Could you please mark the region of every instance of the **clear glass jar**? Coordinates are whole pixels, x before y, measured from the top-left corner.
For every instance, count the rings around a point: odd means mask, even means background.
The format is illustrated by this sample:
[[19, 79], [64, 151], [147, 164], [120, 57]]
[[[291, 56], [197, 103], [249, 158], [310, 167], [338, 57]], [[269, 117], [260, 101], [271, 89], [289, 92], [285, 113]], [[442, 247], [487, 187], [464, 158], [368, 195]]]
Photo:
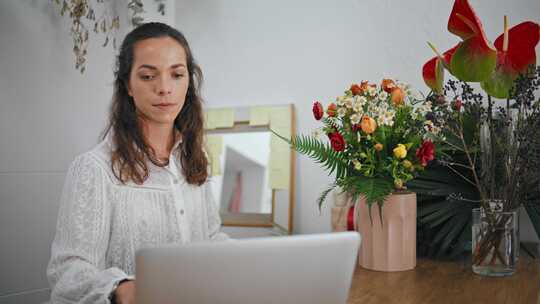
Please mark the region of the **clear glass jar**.
[[501, 211], [500, 208], [490, 208], [491, 210], [487, 212], [482, 208], [473, 209], [472, 236], [472, 269], [474, 273], [486, 276], [508, 276], [515, 273], [519, 255], [519, 230], [518, 212], [517, 210], [506, 212]]

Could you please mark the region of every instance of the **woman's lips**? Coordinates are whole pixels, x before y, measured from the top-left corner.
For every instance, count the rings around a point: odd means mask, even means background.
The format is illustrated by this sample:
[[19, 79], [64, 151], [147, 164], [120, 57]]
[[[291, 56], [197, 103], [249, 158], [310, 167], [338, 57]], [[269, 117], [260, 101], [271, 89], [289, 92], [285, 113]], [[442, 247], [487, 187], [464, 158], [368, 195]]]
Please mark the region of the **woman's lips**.
[[161, 104], [156, 104], [153, 106], [161, 109], [167, 109], [172, 107], [176, 105], [173, 103], [159, 103]]

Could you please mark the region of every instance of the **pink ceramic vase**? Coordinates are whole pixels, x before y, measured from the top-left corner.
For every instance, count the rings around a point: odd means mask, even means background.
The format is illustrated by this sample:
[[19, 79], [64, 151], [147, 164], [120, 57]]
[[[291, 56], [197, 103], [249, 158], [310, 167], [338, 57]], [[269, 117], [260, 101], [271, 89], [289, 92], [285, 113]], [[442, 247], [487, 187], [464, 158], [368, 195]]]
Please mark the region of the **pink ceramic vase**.
[[359, 256], [359, 265], [364, 268], [379, 271], [401, 271], [413, 269], [416, 265], [416, 215], [417, 207], [416, 194], [411, 192], [401, 192], [390, 195], [385, 201], [382, 210], [382, 224], [378, 206], [375, 204], [372, 205], [371, 213], [373, 222], [370, 221], [368, 206], [363, 198], [357, 205], [357, 226], [362, 238]]

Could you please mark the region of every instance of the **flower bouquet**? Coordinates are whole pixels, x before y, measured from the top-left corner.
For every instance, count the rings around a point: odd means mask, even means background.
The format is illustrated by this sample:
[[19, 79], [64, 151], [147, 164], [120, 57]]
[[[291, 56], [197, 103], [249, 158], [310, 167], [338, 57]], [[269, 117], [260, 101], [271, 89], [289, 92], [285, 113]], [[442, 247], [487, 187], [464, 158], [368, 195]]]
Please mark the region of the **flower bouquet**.
[[[368, 214], [368, 226], [383, 227], [383, 206], [391, 195], [408, 193], [406, 184], [428, 165], [435, 156], [435, 144], [439, 139], [441, 129], [432, 122], [428, 114], [432, 112], [432, 105], [430, 101], [421, 101], [408, 85], [391, 79], [383, 79], [379, 85], [365, 81], [353, 85], [325, 107], [319, 102], [313, 103], [313, 114], [315, 119], [322, 122], [322, 127], [316, 129], [313, 135], [298, 135], [290, 139], [276, 135], [289, 142], [295, 150], [310, 157], [322, 165], [331, 174], [335, 173], [335, 180], [320, 196], [318, 200], [319, 207], [323, 204], [329, 192], [338, 186], [355, 202], [366, 201], [359, 204], [360, 209], [365, 208], [365, 212], [359, 211], [359, 216]], [[416, 235], [416, 196], [411, 194], [414, 204], [407, 207], [414, 210], [413, 222], [408, 229], [413, 229], [410, 233]], [[372, 204], [378, 205], [377, 213], [381, 224], [373, 225]], [[363, 253], [369, 239], [363, 232]], [[391, 251], [393, 244], [385, 243], [383, 251]], [[407, 239], [414, 242], [411, 250], [415, 250], [415, 240], [411, 237]], [[360, 220], [361, 225], [367, 222]], [[376, 255], [382, 256], [385, 252]]]
[[[464, 40], [441, 55], [430, 43], [437, 55], [426, 63], [423, 68], [424, 81], [433, 90], [428, 98], [433, 104], [432, 123], [441, 128], [444, 135], [442, 164], [476, 189], [480, 209], [473, 211], [472, 240], [472, 259], [473, 269], [476, 273], [496, 276], [512, 274], [515, 270], [519, 249], [519, 240], [517, 234], [517, 207], [529, 201], [540, 202], [540, 130], [540, 100], [535, 100], [539, 84], [540, 70], [534, 68], [536, 61], [535, 48], [539, 39], [540, 27], [534, 22], [523, 22], [509, 29], [506, 16], [504, 20], [504, 32], [495, 41], [494, 45], [486, 38], [480, 21], [467, 0], [456, 0], [448, 24], [448, 30]], [[449, 212], [439, 212], [438, 222], [443, 223], [447, 220], [456, 223]], [[443, 86], [445, 68], [460, 81], [451, 80]], [[467, 82], [479, 82], [484, 94], [476, 92]], [[436, 217], [433, 208], [432, 219]]]

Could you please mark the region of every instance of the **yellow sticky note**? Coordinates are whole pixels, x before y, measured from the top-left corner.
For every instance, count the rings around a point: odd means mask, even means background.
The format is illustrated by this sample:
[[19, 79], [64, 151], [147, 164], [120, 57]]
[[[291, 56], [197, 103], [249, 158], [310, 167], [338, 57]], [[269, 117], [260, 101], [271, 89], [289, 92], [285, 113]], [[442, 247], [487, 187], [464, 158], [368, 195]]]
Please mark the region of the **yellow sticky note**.
[[271, 150], [270, 154], [269, 167], [272, 168], [288, 168], [290, 163], [290, 157], [291, 153], [290, 150]]
[[269, 177], [270, 187], [273, 189], [288, 189], [290, 180], [290, 176], [291, 152], [289, 147], [287, 143], [278, 138], [274, 136], [271, 141], [271, 145], [270, 158], [268, 167], [270, 171]]
[[270, 187], [273, 189], [287, 189], [289, 188], [290, 178], [290, 172], [289, 168], [270, 168], [269, 176], [270, 178]]
[[215, 121], [213, 117], [209, 112], [210, 111], [205, 111], [204, 116], [204, 126], [205, 130], [210, 130], [215, 129]]
[[207, 138], [207, 146], [208, 152], [211, 156], [212, 157], [219, 157], [221, 154], [223, 150], [223, 139], [221, 135], [208, 135]]
[[220, 157], [218, 156], [216, 157], [211, 157], [210, 161], [211, 165], [211, 176], [214, 176], [221, 175], [221, 164]]
[[254, 126], [269, 125], [270, 123], [270, 114], [271, 108], [269, 107], [251, 107], [250, 109], [249, 124], [250, 126]]
[[282, 139], [273, 134], [272, 133], [270, 140], [270, 147], [271, 151], [288, 151], [291, 149], [289, 143], [288, 143]]
[[217, 109], [213, 111], [213, 118], [215, 121], [215, 127], [218, 128], [232, 128], [234, 125], [234, 109], [230, 109], [226, 108], [224, 109]]
[[291, 119], [292, 121], [291, 113], [291, 109], [290, 104], [286, 106], [278, 107], [272, 107], [270, 114], [270, 127], [273, 131], [286, 138], [291, 138]]
[[221, 109], [211, 109], [207, 110], [206, 115], [206, 128], [207, 130], [219, 128], [232, 128], [234, 125], [234, 109], [226, 108]]

